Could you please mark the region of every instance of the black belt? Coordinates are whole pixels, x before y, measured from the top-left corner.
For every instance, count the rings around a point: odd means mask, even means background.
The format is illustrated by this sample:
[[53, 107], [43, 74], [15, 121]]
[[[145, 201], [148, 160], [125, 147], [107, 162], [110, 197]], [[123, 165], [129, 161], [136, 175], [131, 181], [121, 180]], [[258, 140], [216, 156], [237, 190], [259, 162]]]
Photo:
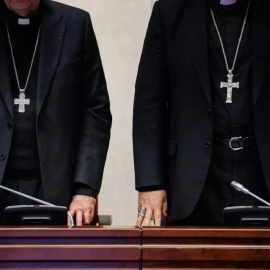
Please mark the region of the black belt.
[[233, 137], [229, 139], [226, 139], [214, 138], [214, 143], [220, 145], [227, 147], [228, 147], [234, 151], [237, 151], [242, 150], [245, 148], [249, 148], [255, 145], [256, 145], [256, 140], [255, 136], [249, 137], [243, 137], [239, 136], [241, 137]]

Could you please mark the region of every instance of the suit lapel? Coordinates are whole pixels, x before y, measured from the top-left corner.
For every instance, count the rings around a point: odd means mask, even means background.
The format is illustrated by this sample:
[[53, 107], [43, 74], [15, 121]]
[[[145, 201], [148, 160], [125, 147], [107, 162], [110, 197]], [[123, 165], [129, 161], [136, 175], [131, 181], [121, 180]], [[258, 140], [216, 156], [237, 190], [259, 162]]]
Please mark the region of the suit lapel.
[[8, 55], [10, 52], [6, 42], [7, 38], [6, 37], [6, 32], [5, 21], [4, 19], [0, 19], [0, 41], [1, 39], [0, 46], [0, 67], [1, 65], [0, 74], [0, 92], [8, 109], [8, 110], [12, 117], [14, 114], [14, 108], [12, 95], [11, 91], [12, 91], [11, 87], [10, 78], [9, 66], [8, 64], [10, 60], [9, 59]]
[[40, 44], [40, 51], [39, 74], [38, 78], [37, 101], [37, 115], [39, 115], [41, 109], [47, 94], [52, 85], [53, 79], [60, 59], [63, 42], [66, 31], [66, 27], [61, 21], [61, 14], [53, 9], [52, 5], [49, 0], [44, 0], [42, 10], [42, 15], [41, 26], [42, 28]]
[[258, 98], [261, 91], [264, 78], [265, 74], [266, 66], [269, 60], [270, 38], [270, 24], [269, 13], [270, 11], [269, 4], [267, 4], [262, 0], [258, 1], [253, 1], [254, 6], [253, 15], [252, 32], [253, 30], [253, 48], [254, 52], [253, 71], [253, 96], [254, 106]]
[[190, 7], [188, 8], [187, 13], [189, 23], [188, 32], [188, 36], [191, 48], [191, 51], [196, 68], [205, 94], [208, 101], [211, 105], [211, 91], [209, 73], [208, 58], [207, 23], [207, 6], [206, 1], [198, 0], [194, 0]]

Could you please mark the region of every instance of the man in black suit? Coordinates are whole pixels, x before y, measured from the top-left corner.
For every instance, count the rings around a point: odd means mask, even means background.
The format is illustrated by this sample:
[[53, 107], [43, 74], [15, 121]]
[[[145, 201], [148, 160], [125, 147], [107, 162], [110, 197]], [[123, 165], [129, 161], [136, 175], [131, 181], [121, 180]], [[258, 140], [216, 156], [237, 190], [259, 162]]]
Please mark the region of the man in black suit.
[[160, 225], [161, 215], [167, 215], [167, 197], [169, 213], [176, 225], [220, 225], [222, 221], [222, 210], [228, 206], [259, 204], [255, 200], [232, 189], [230, 184], [232, 180], [238, 181], [264, 199], [269, 201], [270, 181], [270, 83], [268, 79], [270, 74], [269, 56], [270, 44], [270, 3], [266, 0], [159, 0], [155, 4], [146, 37], [137, 78], [134, 111], [134, 149], [136, 180], [136, 187], [139, 192], [138, 218], [137, 225], [148, 225], [154, 213], [155, 225]]
[[[76, 216], [77, 225], [89, 224], [93, 218], [97, 195], [99, 191], [110, 138], [111, 118], [109, 99], [103, 70], [97, 43], [88, 12], [48, 0], [3, 0], [1, 4], [0, 33], [0, 139], [0, 182], [5, 186], [45, 200], [53, 204], [69, 207], [71, 214]], [[4, 208], [8, 205], [32, 203], [17, 196], [0, 191], [0, 216], [2, 221]]]

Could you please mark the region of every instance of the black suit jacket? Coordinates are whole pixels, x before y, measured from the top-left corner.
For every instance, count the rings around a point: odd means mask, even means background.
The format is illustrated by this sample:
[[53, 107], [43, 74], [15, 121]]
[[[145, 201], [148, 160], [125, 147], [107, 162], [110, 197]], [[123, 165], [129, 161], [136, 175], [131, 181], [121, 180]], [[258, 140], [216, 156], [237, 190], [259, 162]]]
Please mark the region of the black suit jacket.
[[[213, 121], [211, 115], [211, 90], [209, 78], [207, 28], [208, 5], [206, 0], [159, 0], [155, 4], [146, 37], [137, 78], [134, 111], [134, 151], [136, 178], [136, 188], [161, 185], [166, 186], [169, 199], [169, 209], [172, 217], [179, 220], [188, 216], [194, 208], [202, 191], [207, 176], [211, 158], [213, 135]], [[269, 56], [270, 44], [270, 4], [268, 0], [252, 1], [253, 5], [253, 17], [252, 21], [253, 43], [253, 94], [255, 131], [264, 174], [269, 192], [270, 190], [270, 60]]]
[[[42, 15], [38, 79], [36, 115], [36, 126], [37, 140], [40, 160], [41, 172], [46, 200], [55, 204], [68, 206], [71, 200], [73, 184], [75, 182], [87, 184], [99, 192], [110, 136], [111, 118], [109, 101], [105, 79], [97, 43], [89, 15], [87, 12], [48, 0], [41, 0]], [[5, 43], [6, 37], [5, 23], [1, 22], [0, 31], [0, 146], [0, 181], [3, 177], [12, 141], [12, 129], [9, 128], [8, 123], [13, 122], [14, 114], [14, 108], [10, 84], [7, 57], [9, 50]]]

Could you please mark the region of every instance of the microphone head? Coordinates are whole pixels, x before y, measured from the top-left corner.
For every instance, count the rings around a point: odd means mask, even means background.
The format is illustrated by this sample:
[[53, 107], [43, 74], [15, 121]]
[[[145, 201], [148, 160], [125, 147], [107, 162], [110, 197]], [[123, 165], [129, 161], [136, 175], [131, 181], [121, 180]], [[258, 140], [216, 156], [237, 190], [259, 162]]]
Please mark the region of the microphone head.
[[231, 184], [232, 187], [238, 191], [242, 192], [246, 194], [249, 194], [249, 190], [247, 189], [241, 184], [235, 181], [232, 181]]
[[239, 183], [235, 181], [232, 181], [231, 184], [232, 187], [238, 191], [243, 191], [243, 187], [244, 189], [243, 185], [242, 185]]

